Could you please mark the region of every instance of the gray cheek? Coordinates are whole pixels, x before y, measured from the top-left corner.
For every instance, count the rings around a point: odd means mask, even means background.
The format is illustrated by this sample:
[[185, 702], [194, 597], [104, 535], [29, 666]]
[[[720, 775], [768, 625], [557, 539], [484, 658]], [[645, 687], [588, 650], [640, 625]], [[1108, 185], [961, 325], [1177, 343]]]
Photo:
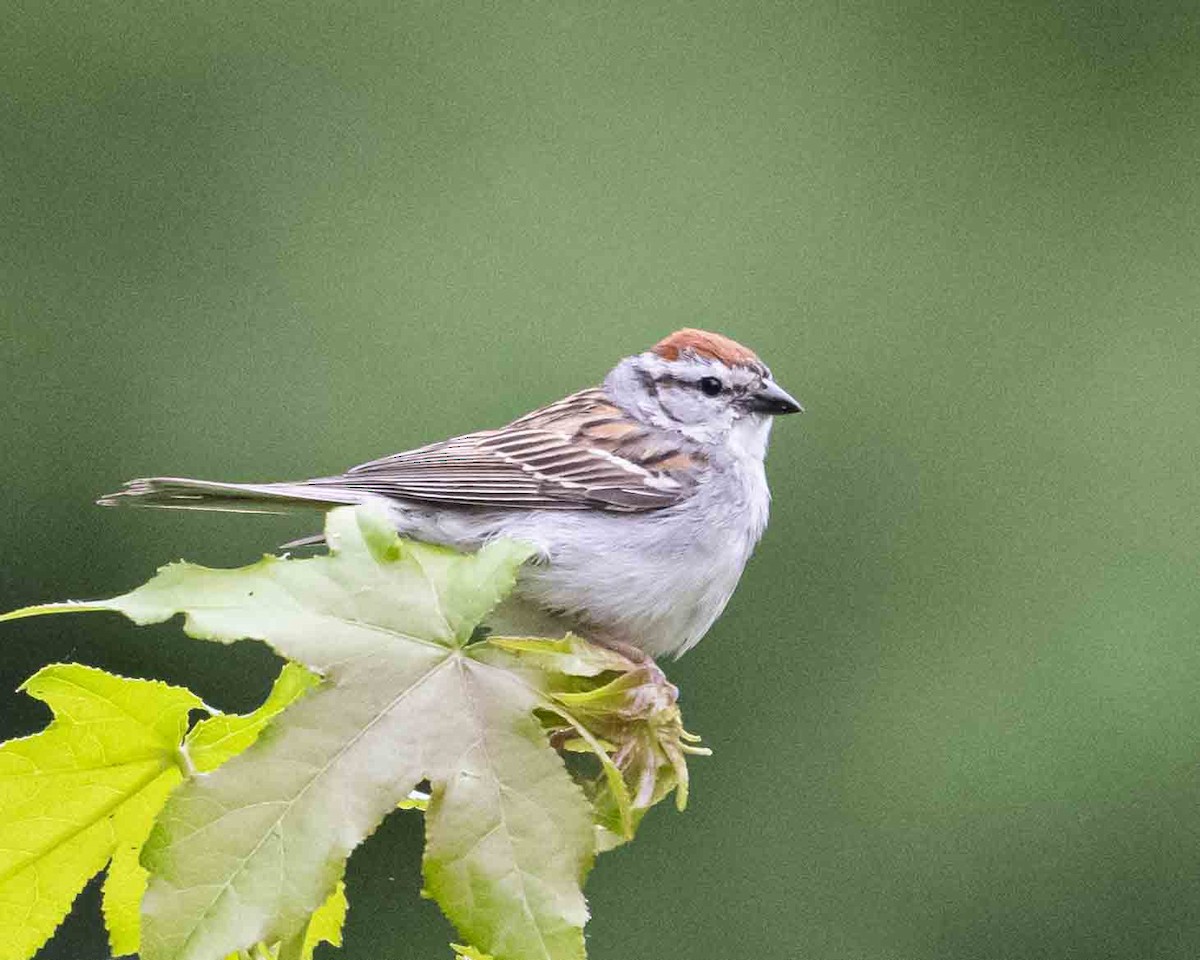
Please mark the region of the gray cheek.
[[658, 398], [662, 408], [671, 418], [680, 423], [693, 424], [711, 420], [716, 413], [715, 406], [710, 398], [706, 398], [693, 388], [672, 387], [659, 390]]

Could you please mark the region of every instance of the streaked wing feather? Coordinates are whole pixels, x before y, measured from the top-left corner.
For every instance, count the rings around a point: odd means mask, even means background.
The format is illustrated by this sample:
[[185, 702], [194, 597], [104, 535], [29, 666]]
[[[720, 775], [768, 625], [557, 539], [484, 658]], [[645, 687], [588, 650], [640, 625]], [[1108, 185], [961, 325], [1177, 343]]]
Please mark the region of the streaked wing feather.
[[686, 499], [695, 487], [695, 467], [704, 464], [700, 451], [683, 451], [662, 432], [630, 421], [599, 389], [586, 390], [523, 417], [501, 429], [470, 434], [361, 464], [339, 477], [314, 481], [393, 497], [447, 505], [513, 507], [532, 509], [603, 509], [626, 513], [658, 509]]

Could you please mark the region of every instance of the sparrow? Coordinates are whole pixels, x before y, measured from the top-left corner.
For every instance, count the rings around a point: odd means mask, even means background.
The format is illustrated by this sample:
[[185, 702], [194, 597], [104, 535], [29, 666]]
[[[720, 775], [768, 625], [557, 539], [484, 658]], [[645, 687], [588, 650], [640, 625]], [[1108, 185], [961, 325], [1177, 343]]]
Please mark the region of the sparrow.
[[[554, 637], [568, 629], [593, 641], [654, 657], [684, 654], [702, 638], [726, 606], [767, 523], [770, 498], [764, 464], [773, 417], [803, 411], [752, 350], [720, 334], [682, 328], [643, 353], [623, 358], [597, 387], [582, 390], [495, 429], [471, 433], [367, 462], [338, 475], [285, 483], [227, 483], [165, 476], [133, 480], [98, 504], [265, 513], [383, 501], [400, 535], [469, 552], [498, 537], [531, 543], [537, 554], [521, 570], [511, 599], [493, 616], [492, 629]], [[321, 542], [318, 536], [286, 545]]]

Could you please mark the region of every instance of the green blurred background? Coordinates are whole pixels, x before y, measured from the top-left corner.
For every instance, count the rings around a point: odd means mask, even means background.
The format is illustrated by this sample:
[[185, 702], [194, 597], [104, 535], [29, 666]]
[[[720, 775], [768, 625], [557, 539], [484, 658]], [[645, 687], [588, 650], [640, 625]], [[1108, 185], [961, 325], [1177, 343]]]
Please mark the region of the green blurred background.
[[[5, 4], [0, 47], [0, 382], [3, 388], [0, 606], [124, 591], [170, 558], [235, 565], [313, 527], [302, 520], [101, 510], [91, 502], [127, 478], [162, 473], [232, 479], [300, 478], [508, 418], [600, 378], [614, 361], [684, 324], [713, 327], [755, 346], [810, 413], [779, 423], [768, 468], [776, 500], [772, 525], [726, 614], [698, 649], [673, 667], [689, 723], [717, 752], [695, 765], [692, 809], [654, 813], [636, 844], [601, 859], [589, 885], [594, 960], [799, 957], [832, 960], [1196, 957], [1200, 948], [1200, 594], [1197, 590], [1200, 361], [1200, 11], [1194, 3], [1108, 2], [513, 3], [67, 3]], [[275, 663], [255, 644], [225, 649], [95, 616], [6, 625], [0, 686], [9, 691], [44, 662], [69, 659], [189, 684], [221, 707], [243, 708], [263, 696]], [[419, 819], [397, 814], [353, 858], [345, 960], [433, 960], [452, 934], [433, 905], [418, 900]], [[104, 958], [92, 889], [45, 958]], [[15, 692], [0, 699], [5, 736], [37, 728], [43, 709]]]

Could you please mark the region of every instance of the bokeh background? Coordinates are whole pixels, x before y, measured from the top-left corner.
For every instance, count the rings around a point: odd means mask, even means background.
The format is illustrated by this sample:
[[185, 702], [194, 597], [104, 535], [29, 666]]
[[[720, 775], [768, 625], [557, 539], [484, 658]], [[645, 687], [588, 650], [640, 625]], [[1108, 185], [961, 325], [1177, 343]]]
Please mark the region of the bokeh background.
[[[312, 527], [305, 520], [100, 510], [91, 501], [130, 477], [164, 473], [232, 479], [285, 479], [325, 473], [390, 451], [502, 421], [600, 378], [614, 361], [684, 324], [713, 327], [755, 346], [810, 412], [778, 424], [768, 470], [776, 498], [772, 525], [726, 614], [699, 648], [673, 667], [689, 722], [717, 752], [695, 765], [692, 809], [656, 811], [633, 846], [602, 858], [590, 882], [594, 960], [798, 957], [837, 960], [1195, 957], [1200, 951], [1200, 454], [1200, 9], [1152, 0], [814, 2], [196, 3], [5, 3], [0, 43], [0, 541], [0, 605], [115, 594], [175, 557], [237, 565]], [[260, 699], [276, 666], [263, 648], [190, 642], [173, 626], [141, 630], [93, 616], [5, 625], [0, 688], [9, 691], [44, 662], [69, 659], [189, 684], [214, 704], [241, 709]], [[397, 814], [352, 859], [345, 960], [423, 960], [446, 956], [450, 929], [418, 892], [419, 818]], [[92, 889], [45, 958], [106, 957]], [[0, 698], [4, 735], [36, 730], [44, 710], [13, 691]]]

